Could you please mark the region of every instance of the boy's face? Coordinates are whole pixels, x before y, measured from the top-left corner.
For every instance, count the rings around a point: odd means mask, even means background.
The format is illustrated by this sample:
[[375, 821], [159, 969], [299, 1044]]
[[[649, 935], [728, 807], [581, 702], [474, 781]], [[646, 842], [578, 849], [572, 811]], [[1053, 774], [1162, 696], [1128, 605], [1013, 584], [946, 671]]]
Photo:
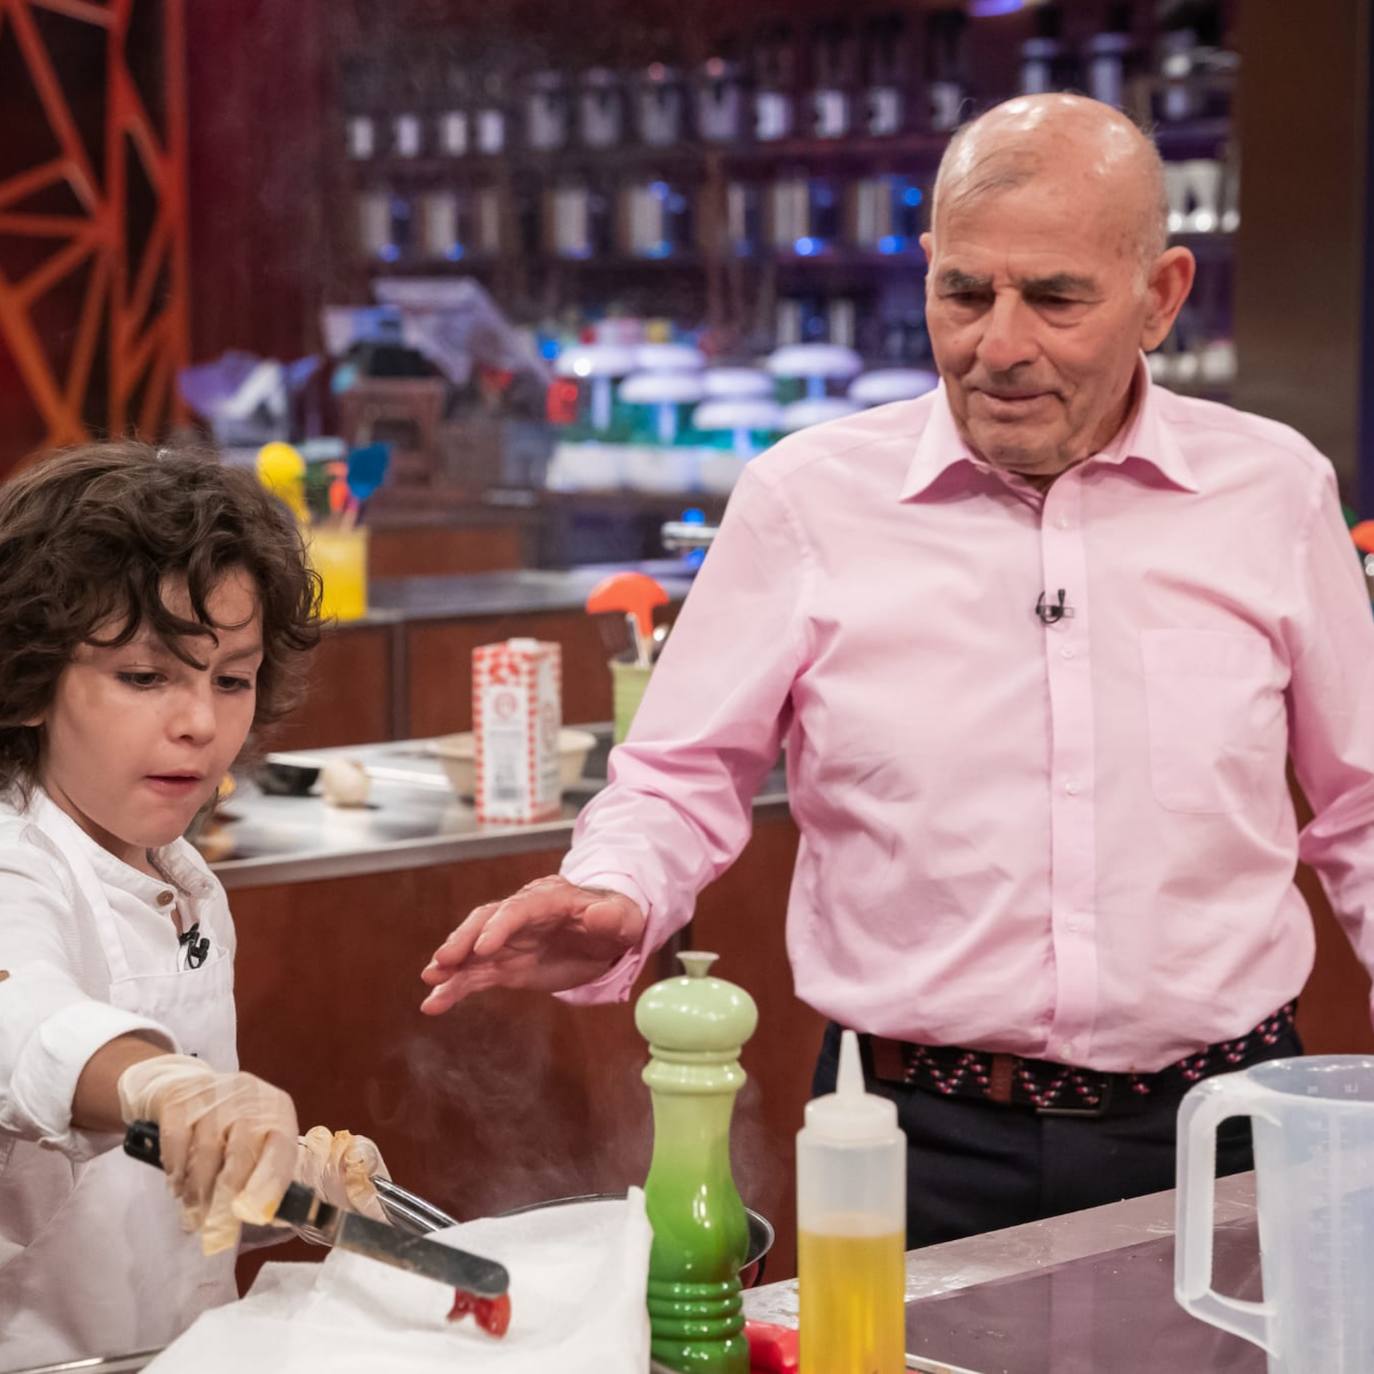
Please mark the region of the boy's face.
[[[144, 626], [131, 642], [115, 649], [82, 644], [59, 678], [52, 705], [40, 721], [45, 733], [38, 779], [51, 798], [105, 848], [134, 867], [151, 873], [146, 851], [176, 840], [211, 796], [242, 747], [254, 718], [257, 672], [262, 660], [261, 618], [256, 587], [245, 571], [226, 572], [206, 601], [219, 640], [196, 636], [186, 646], [204, 670], [180, 661]], [[162, 591], [169, 610], [184, 618], [195, 618], [184, 585], [173, 584]], [[118, 627], [108, 626], [98, 632], [102, 637]]]

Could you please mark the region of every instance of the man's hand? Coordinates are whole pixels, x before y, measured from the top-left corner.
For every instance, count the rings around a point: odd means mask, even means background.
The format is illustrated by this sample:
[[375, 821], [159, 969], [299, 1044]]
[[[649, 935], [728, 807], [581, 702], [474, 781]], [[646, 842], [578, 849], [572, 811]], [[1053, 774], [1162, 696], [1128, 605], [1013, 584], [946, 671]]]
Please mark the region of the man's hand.
[[441, 1014], [474, 992], [496, 987], [559, 991], [583, 985], [606, 972], [642, 938], [647, 917], [634, 902], [616, 892], [576, 887], [558, 875], [535, 880], [507, 899], [478, 906], [449, 936], [420, 976], [433, 990], [420, 1007], [426, 1014]]

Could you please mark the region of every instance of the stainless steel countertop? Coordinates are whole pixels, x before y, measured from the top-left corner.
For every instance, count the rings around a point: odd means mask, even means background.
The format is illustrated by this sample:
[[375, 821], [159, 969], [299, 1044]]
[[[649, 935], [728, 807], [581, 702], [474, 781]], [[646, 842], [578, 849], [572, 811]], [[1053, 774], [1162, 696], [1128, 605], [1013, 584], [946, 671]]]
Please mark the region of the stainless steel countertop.
[[659, 560], [628, 564], [586, 565], [564, 570], [528, 569], [454, 575], [371, 579], [368, 587], [369, 615], [341, 626], [382, 625], [415, 620], [477, 617], [583, 609], [589, 591], [604, 578], [618, 572], [641, 571], [659, 580], [672, 601], [681, 601], [690, 589], [693, 574], [678, 560]]
[[[1104, 1256], [1127, 1253], [1133, 1247], [1170, 1238], [1173, 1234], [1175, 1195], [1172, 1190], [911, 1252], [906, 1255], [906, 1296], [910, 1333], [911, 1305], [959, 1291], [1009, 1281]], [[1254, 1174], [1244, 1174], [1217, 1181], [1214, 1218], [1219, 1234], [1252, 1225], [1256, 1215]], [[744, 1311], [749, 1318], [794, 1326], [798, 1323], [795, 1279], [745, 1292]], [[1149, 1363], [1149, 1369], [1224, 1368], [1237, 1371], [1263, 1368], [1262, 1353], [1197, 1322], [1198, 1339], [1228, 1354], [1226, 1363]], [[28, 1374], [74, 1374], [78, 1370], [97, 1374], [131, 1374], [158, 1352], [150, 1351], [141, 1355], [47, 1367]], [[907, 1368], [934, 1374], [997, 1374], [991, 1365], [979, 1370], [926, 1357], [908, 1355]], [[1027, 1367], [1053, 1372], [1060, 1368], [1054, 1349], [1039, 1355], [1029, 1351]], [[1105, 1370], [1106, 1366], [1073, 1362], [1071, 1368]], [[1148, 1336], [1141, 1327], [1141, 1342], [1148, 1345]]]
[[[1003, 1284], [1099, 1257], [1110, 1258], [1147, 1243], [1170, 1240], [1174, 1232], [1175, 1193], [1167, 1191], [909, 1252], [905, 1259], [909, 1333], [923, 1301], [988, 1284]], [[1214, 1219], [1219, 1230], [1252, 1224], [1256, 1215], [1254, 1174], [1250, 1173], [1217, 1180]], [[747, 1317], [796, 1327], [799, 1319], [796, 1279], [759, 1287], [743, 1295]], [[909, 1357], [907, 1367], [935, 1374], [995, 1374], [992, 1368], [971, 1371], [967, 1365], [950, 1365], [931, 1358]], [[1199, 1340], [1216, 1340], [1220, 1334], [1198, 1323]], [[1028, 1366], [1035, 1367], [1035, 1353], [1028, 1351]]]
[[[209, 852], [214, 870], [227, 888], [232, 889], [397, 871], [568, 846], [578, 811], [605, 785], [605, 755], [610, 735], [609, 724], [584, 726], [598, 736], [601, 746], [590, 755], [581, 781], [564, 793], [561, 817], [532, 825], [478, 825], [471, 803], [458, 798], [447, 784], [437, 760], [425, 753], [425, 739], [277, 754], [268, 756], [316, 767], [332, 758], [356, 759], [367, 768], [374, 782], [365, 807], [330, 806], [317, 792], [303, 797], [267, 796], [246, 779], [223, 807], [228, 822], [219, 827]], [[755, 815], [786, 809], [785, 781], [780, 770], [767, 776], [755, 803]], [[214, 857], [226, 843], [229, 847], [222, 857]]]

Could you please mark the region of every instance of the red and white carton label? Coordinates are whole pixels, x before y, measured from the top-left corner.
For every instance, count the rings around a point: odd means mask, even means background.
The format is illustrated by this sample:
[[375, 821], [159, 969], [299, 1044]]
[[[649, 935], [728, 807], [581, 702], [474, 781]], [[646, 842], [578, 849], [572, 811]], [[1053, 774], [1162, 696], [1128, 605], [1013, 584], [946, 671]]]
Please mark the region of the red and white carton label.
[[473, 651], [473, 707], [476, 779], [475, 792], [477, 820], [486, 823], [527, 823], [550, 819], [560, 815], [559, 738], [561, 723], [561, 648], [558, 643], [524, 639], [477, 646]]

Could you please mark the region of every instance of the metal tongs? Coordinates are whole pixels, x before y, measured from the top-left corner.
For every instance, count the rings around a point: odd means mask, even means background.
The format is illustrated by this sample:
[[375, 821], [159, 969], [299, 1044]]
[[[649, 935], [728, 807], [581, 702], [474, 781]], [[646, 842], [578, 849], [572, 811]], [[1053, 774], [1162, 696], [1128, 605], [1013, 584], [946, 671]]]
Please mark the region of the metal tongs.
[[[452, 1225], [452, 1219], [387, 1180], [380, 1180], [390, 1197], [391, 1207], [383, 1196], [383, 1206], [390, 1216], [403, 1211], [406, 1219], [398, 1228], [329, 1203], [299, 1183], [290, 1184], [274, 1216], [323, 1243], [441, 1282], [445, 1285], [484, 1298], [498, 1298], [509, 1290], [509, 1272], [498, 1262], [423, 1237], [437, 1225]], [[159, 1130], [155, 1122], [134, 1122], [125, 1133], [124, 1152], [150, 1165], [161, 1165]]]
[[383, 1209], [394, 1226], [415, 1235], [426, 1235], [458, 1224], [456, 1220], [431, 1203], [401, 1187], [388, 1178], [380, 1175], [372, 1175], [371, 1180]]

